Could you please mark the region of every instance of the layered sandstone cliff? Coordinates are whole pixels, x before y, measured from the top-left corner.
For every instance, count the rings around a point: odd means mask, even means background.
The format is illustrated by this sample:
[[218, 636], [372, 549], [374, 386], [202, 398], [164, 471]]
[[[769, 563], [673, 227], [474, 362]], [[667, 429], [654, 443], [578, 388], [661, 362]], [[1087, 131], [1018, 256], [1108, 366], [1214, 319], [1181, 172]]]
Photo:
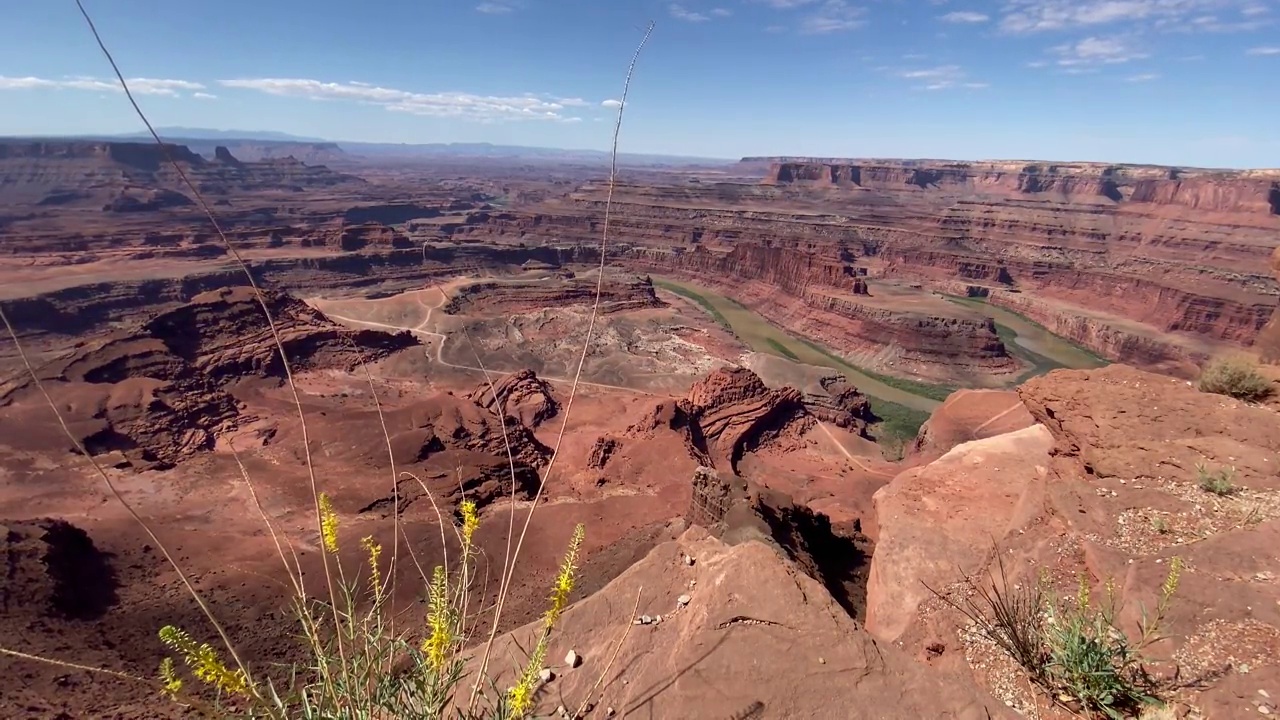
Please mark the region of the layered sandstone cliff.
[[1280, 215], [1280, 174], [1220, 172], [1149, 166], [1111, 165], [1092, 163], [942, 162], [790, 160], [771, 162], [765, 180], [766, 184], [849, 187], [883, 190], [924, 189], [978, 194], [1045, 195], [1087, 202], [1143, 203], [1179, 206], [1198, 210]]

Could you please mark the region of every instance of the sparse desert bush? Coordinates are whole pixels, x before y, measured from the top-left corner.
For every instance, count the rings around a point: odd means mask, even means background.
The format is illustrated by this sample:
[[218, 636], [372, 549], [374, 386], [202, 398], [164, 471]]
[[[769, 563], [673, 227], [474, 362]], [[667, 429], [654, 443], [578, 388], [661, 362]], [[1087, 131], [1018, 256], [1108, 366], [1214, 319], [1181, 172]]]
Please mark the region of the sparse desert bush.
[[997, 549], [998, 575], [988, 587], [969, 575], [963, 575], [964, 597], [956, 600], [927, 586], [931, 593], [967, 617], [982, 636], [995, 644], [1026, 671], [1029, 677], [1058, 702], [1067, 696], [1091, 717], [1119, 720], [1161, 706], [1157, 685], [1144, 668], [1144, 649], [1161, 638], [1161, 627], [1178, 584], [1183, 561], [1173, 557], [1153, 616], [1143, 607], [1134, 642], [1117, 624], [1118, 609], [1112, 582], [1104, 586], [1105, 601], [1095, 607], [1086, 578], [1081, 577], [1075, 599], [1061, 601], [1045, 588], [1045, 582], [1011, 584]]
[[1272, 393], [1273, 387], [1270, 381], [1259, 373], [1254, 363], [1244, 357], [1229, 357], [1215, 360], [1204, 369], [1199, 378], [1198, 386], [1201, 391], [1229, 396], [1246, 402], [1256, 402], [1266, 398]]
[[1199, 487], [1205, 491], [1221, 497], [1225, 497], [1237, 493], [1238, 489], [1234, 483], [1235, 467], [1221, 468], [1215, 471], [1211, 471], [1202, 463], [1196, 466]]

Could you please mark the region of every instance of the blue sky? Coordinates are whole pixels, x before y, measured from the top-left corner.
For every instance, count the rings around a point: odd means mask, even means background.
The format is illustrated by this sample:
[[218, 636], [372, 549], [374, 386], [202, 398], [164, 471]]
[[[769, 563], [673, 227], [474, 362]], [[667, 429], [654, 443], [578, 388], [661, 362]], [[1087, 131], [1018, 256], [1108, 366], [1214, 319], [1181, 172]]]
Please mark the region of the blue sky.
[[[682, 0], [408, 0], [359, 4], [330, 0], [84, 0], [155, 125], [281, 131], [340, 140], [419, 142], [462, 141], [605, 149], [628, 60], [650, 19], [657, 25], [635, 75], [622, 136], [622, 150], [722, 157], [776, 154], [857, 157], [1003, 158], [1139, 162], [1226, 167], [1280, 167], [1280, 0]], [[0, 135], [128, 132], [140, 129], [71, 0], [8, 0], [0, 28]]]

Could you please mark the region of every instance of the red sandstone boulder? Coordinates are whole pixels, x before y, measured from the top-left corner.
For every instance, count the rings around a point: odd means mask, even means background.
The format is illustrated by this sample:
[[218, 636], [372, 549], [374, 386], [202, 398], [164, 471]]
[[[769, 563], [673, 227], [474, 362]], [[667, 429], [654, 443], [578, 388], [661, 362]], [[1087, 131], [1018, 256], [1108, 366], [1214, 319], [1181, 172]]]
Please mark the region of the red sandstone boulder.
[[[876, 496], [881, 538], [873, 559], [868, 598], [868, 629], [937, 664], [965, 668], [971, 659], [991, 655], [961, 630], [967, 622], [921, 586], [921, 580], [943, 593], [957, 593], [962, 570], [986, 584], [995, 572], [991, 553], [998, 547], [1012, 587], [1044, 577], [1059, 597], [1070, 597], [1081, 574], [1100, 598], [1107, 581], [1115, 582], [1121, 627], [1133, 637], [1142, 606], [1153, 608], [1172, 557], [1181, 557], [1186, 566], [1163, 630], [1168, 637], [1146, 649], [1156, 675], [1201, 684], [1190, 699], [1206, 716], [1253, 717], [1257, 710], [1241, 700], [1280, 681], [1280, 588], [1275, 581], [1280, 525], [1280, 421], [1275, 411], [1200, 392], [1186, 382], [1115, 364], [1095, 371], [1056, 371], [1026, 383], [1017, 391], [1040, 426], [959, 446], [935, 462], [900, 475]], [[1234, 488], [1226, 495], [1202, 488], [1202, 473], [1227, 473]], [[998, 695], [1020, 708], [1030, 708], [1031, 698], [1007, 686]], [[972, 672], [982, 683], [992, 663]]]
[[[675, 541], [664, 543], [597, 593], [573, 605], [564, 613], [547, 654], [556, 677], [541, 690], [536, 715], [549, 716], [562, 704], [573, 714], [584, 701], [594, 708], [588, 717], [604, 717], [612, 707], [616, 717], [691, 718], [882, 718], [889, 717], [978, 719], [1016, 717], [1000, 703], [964, 679], [919, 665], [893, 647], [880, 645], [841, 609], [822, 585], [795, 567], [776, 549], [756, 540], [729, 546], [694, 527]], [[500, 688], [511, 681], [510, 658], [523, 658], [542, 626], [535, 622], [499, 638], [494, 647]], [[639, 596], [636, 615], [662, 619], [630, 628], [619, 647], [619, 637], [635, 619], [630, 613]], [[582, 658], [582, 665], [573, 669], [560, 661], [571, 649]]]
[[972, 574], [989, 563], [993, 540], [1003, 537], [1010, 527], [1017, 527], [1031, 520], [1026, 509], [1035, 505], [1024, 497], [1032, 487], [1030, 480], [1046, 477], [1054, 437], [1042, 426], [1034, 425], [1010, 433], [959, 444], [933, 462], [902, 473], [875, 494], [873, 500], [879, 524], [879, 536], [868, 582], [866, 629], [885, 640], [896, 640], [915, 618], [919, 605], [931, 596], [924, 584], [940, 589], [956, 579], [958, 568]]
[[1034, 425], [1035, 421], [1015, 391], [995, 390], [973, 390], [963, 389], [952, 393], [921, 427], [908, 453], [912, 460], [926, 460], [938, 457], [959, 444], [1016, 431]]

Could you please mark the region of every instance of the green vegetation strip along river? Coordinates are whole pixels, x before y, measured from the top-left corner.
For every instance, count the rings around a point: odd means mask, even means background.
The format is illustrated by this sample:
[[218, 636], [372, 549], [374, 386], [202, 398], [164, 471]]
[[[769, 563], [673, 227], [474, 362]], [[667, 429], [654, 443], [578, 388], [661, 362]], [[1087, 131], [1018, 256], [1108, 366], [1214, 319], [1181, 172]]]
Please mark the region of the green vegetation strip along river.
[[[803, 363], [836, 369], [869, 398], [874, 413], [881, 418], [880, 429], [886, 435], [903, 440], [912, 438], [929, 415], [955, 388], [891, 376], [857, 367], [818, 344], [790, 335], [734, 300], [697, 285], [671, 279], [654, 277], [653, 282], [657, 286], [692, 300], [752, 349]], [[1100, 358], [1054, 335], [1044, 328], [1014, 313], [968, 298], [948, 297], [953, 301], [970, 307], [996, 320], [998, 333], [1010, 352], [1032, 366], [1018, 381], [1061, 367], [1097, 367], [1105, 363]]]

